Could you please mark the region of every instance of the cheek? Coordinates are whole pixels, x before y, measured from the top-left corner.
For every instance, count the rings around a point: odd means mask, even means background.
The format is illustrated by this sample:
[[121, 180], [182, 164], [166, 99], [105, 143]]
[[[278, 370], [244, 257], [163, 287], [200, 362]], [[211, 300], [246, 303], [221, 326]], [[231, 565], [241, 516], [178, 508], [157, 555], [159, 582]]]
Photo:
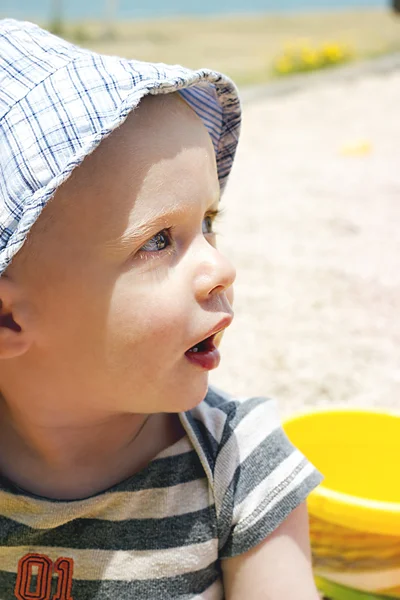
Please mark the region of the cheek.
[[154, 354], [161, 352], [166, 345], [170, 347], [179, 342], [179, 338], [185, 331], [188, 321], [187, 308], [182, 300], [182, 295], [166, 289], [164, 285], [154, 289], [147, 285], [145, 289], [132, 291], [132, 289], [116, 290], [111, 302], [107, 327], [109, 334], [114, 341], [133, 347], [137, 345], [142, 352], [147, 344], [151, 347]]

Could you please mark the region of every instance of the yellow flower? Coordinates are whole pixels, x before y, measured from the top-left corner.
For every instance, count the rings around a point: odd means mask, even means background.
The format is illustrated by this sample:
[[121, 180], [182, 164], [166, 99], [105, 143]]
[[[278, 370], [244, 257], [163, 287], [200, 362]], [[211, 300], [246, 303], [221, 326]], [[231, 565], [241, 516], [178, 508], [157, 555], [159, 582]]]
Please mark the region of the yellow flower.
[[308, 39], [299, 40], [292, 42], [287, 42], [284, 47], [284, 52], [277, 59], [274, 65], [275, 72], [282, 75], [310, 70], [320, 69], [333, 64], [342, 63], [350, 60], [355, 55], [348, 45], [335, 42], [330, 42], [317, 46], [313, 45]]
[[320, 59], [318, 51], [309, 47], [306, 47], [301, 50], [301, 52], [300, 56], [302, 61], [307, 67], [312, 68], [318, 66], [320, 62]]
[[277, 60], [275, 67], [276, 71], [281, 74], [285, 74], [291, 72], [293, 69], [293, 64], [289, 57], [285, 55], [282, 56], [282, 57]]
[[322, 49], [323, 54], [329, 61], [334, 62], [338, 62], [344, 59], [344, 53], [342, 48], [337, 44], [325, 44]]

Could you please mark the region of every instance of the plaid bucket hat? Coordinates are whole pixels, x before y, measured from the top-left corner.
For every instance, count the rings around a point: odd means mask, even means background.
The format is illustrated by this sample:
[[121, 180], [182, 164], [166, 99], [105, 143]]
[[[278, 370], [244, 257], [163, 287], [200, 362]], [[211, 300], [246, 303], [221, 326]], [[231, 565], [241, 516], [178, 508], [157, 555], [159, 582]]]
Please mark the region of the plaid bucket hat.
[[71, 173], [100, 142], [121, 124], [146, 94], [164, 94], [178, 91], [202, 120], [210, 135], [215, 149], [220, 186], [223, 191], [231, 168], [237, 146], [240, 124], [240, 104], [236, 88], [228, 78], [219, 73], [205, 69], [194, 71], [177, 65], [171, 66], [159, 63], [150, 63], [102, 55], [78, 47], [55, 36], [31, 23], [5, 19], [0, 22], [0, 277], [24, 243], [31, 228], [46, 204]]

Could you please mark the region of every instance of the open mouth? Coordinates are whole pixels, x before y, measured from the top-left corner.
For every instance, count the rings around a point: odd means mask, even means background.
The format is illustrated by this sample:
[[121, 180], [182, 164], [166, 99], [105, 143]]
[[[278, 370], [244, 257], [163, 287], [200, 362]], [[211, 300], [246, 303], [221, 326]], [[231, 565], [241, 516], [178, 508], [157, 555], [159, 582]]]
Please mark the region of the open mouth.
[[214, 343], [215, 334], [213, 334], [191, 347], [186, 353], [203, 353], [212, 351], [215, 347]]
[[215, 340], [216, 334], [212, 334], [212, 335], [195, 344], [185, 352], [185, 356], [190, 363], [203, 371], [208, 371], [217, 367], [220, 361], [220, 354], [214, 342]]
[[232, 323], [233, 314], [228, 314], [208, 333], [212, 334], [197, 342], [185, 352], [186, 359], [193, 365], [203, 371], [209, 371], [218, 367], [220, 360], [220, 353], [218, 349], [219, 342], [223, 331]]

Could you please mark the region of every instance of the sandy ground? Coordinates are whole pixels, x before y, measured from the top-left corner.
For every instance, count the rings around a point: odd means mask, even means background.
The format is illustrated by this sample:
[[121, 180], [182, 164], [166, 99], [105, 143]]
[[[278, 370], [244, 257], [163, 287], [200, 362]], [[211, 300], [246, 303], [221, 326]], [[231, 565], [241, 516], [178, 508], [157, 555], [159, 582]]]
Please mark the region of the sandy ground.
[[317, 405], [362, 405], [400, 407], [400, 180], [399, 157], [400, 131], [400, 72], [383, 76], [368, 76], [353, 82], [328, 81], [325, 85], [284, 96], [262, 99], [245, 104], [242, 135], [236, 162], [223, 202], [226, 212], [219, 227], [222, 233], [220, 244], [237, 266], [235, 319], [222, 344], [223, 359], [211, 382], [233, 393], [270, 395], [279, 398], [282, 415]]

